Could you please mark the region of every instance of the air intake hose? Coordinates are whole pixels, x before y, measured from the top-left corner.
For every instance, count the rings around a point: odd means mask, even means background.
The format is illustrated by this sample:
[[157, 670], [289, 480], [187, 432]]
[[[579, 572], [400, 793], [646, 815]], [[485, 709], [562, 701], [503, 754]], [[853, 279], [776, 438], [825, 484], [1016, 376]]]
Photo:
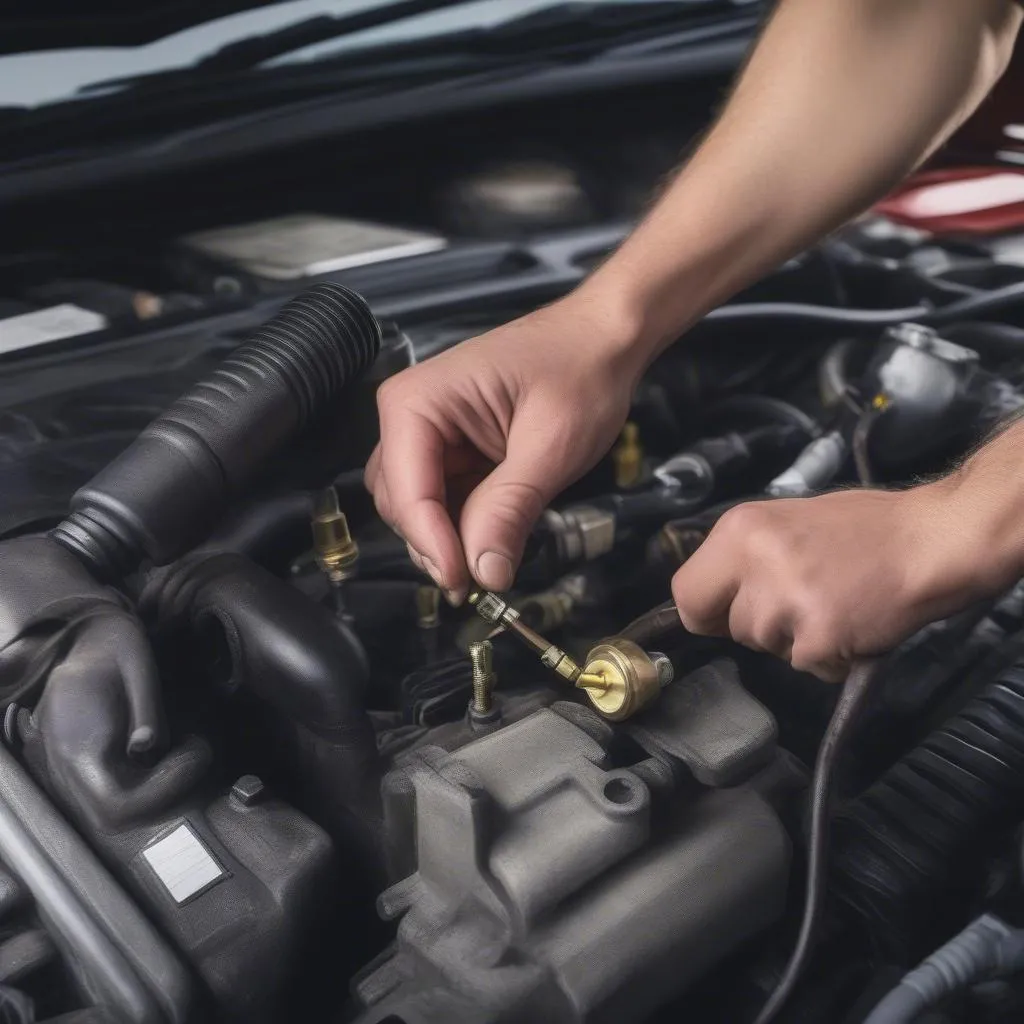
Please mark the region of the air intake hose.
[[1003, 831], [1017, 822], [1024, 813], [1024, 665], [1018, 665], [981, 690], [963, 709], [889, 770], [839, 815], [834, 823], [833, 884], [838, 896], [867, 924], [871, 936], [883, 953], [898, 962], [913, 962], [934, 945], [935, 934], [949, 932], [965, 912], [973, 869]]
[[205, 379], [186, 392], [118, 457], [73, 496], [69, 515], [51, 535], [85, 562], [100, 580], [123, 578], [146, 558], [159, 566], [171, 562], [199, 543], [214, 525], [230, 498], [250, 481], [270, 457], [281, 450], [337, 399], [344, 386], [371, 366], [380, 350], [381, 329], [363, 298], [335, 283], [321, 283], [291, 301]]

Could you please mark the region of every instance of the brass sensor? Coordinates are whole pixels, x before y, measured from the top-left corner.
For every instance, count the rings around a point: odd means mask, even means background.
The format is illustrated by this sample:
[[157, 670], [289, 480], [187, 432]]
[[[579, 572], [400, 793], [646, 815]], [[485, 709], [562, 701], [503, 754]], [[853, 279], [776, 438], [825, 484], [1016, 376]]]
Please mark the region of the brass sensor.
[[315, 498], [312, 524], [313, 544], [317, 564], [332, 583], [337, 584], [351, 576], [359, 556], [359, 549], [350, 532], [346, 517], [340, 510], [336, 490], [332, 487], [320, 492]]
[[601, 642], [591, 649], [582, 667], [567, 654], [521, 622], [517, 611], [499, 596], [487, 591], [474, 591], [467, 600], [485, 620], [505, 626], [540, 656], [541, 662], [573, 685], [584, 690], [595, 709], [610, 720], [621, 720], [629, 717], [651, 702], [672, 678], [672, 665], [663, 654], [650, 655], [633, 642], [623, 637], [613, 637]]

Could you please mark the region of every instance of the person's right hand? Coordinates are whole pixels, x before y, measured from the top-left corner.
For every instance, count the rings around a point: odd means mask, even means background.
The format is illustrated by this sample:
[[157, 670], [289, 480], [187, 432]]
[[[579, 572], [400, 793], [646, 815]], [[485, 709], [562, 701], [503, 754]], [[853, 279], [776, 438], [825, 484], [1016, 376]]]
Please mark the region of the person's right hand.
[[611, 447], [627, 416], [632, 392], [642, 367], [623, 321], [591, 296], [578, 291], [560, 301], [457, 346], [384, 382], [378, 394], [381, 440], [368, 463], [365, 478], [380, 515], [407, 543], [413, 560], [430, 575], [453, 603], [463, 600], [472, 579], [487, 590], [509, 589], [531, 528], [551, 498], [593, 466]]

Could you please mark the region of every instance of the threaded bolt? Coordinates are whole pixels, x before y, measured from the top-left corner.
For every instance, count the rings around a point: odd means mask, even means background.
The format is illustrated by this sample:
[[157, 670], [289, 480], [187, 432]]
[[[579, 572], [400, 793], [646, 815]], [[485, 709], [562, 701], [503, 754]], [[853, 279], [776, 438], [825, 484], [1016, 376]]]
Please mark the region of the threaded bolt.
[[472, 709], [474, 713], [486, 715], [492, 711], [492, 692], [494, 679], [492, 664], [493, 647], [490, 641], [484, 640], [470, 645], [469, 650], [473, 672], [473, 690]]

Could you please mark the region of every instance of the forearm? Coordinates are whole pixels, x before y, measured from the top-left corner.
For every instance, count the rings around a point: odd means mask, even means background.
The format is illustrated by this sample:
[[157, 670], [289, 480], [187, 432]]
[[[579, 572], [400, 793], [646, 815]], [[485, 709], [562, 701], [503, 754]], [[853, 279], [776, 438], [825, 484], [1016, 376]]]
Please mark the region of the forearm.
[[932, 485], [951, 511], [949, 519], [952, 543], [961, 547], [976, 565], [980, 583], [988, 590], [1003, 588], [1024, 577], [1024, 418], [1017, 417], [974, 453], [953, 473]]
[[707, 311], [880, 198], [948, 137], [981, 101], [1007, 65], [1021, 17], [1018, 6], [1000, 0], [783, 0], [752, 56], [716, 126], [643, 223], [583, 288], [616, 306], [632, 348], [648, 360]]

